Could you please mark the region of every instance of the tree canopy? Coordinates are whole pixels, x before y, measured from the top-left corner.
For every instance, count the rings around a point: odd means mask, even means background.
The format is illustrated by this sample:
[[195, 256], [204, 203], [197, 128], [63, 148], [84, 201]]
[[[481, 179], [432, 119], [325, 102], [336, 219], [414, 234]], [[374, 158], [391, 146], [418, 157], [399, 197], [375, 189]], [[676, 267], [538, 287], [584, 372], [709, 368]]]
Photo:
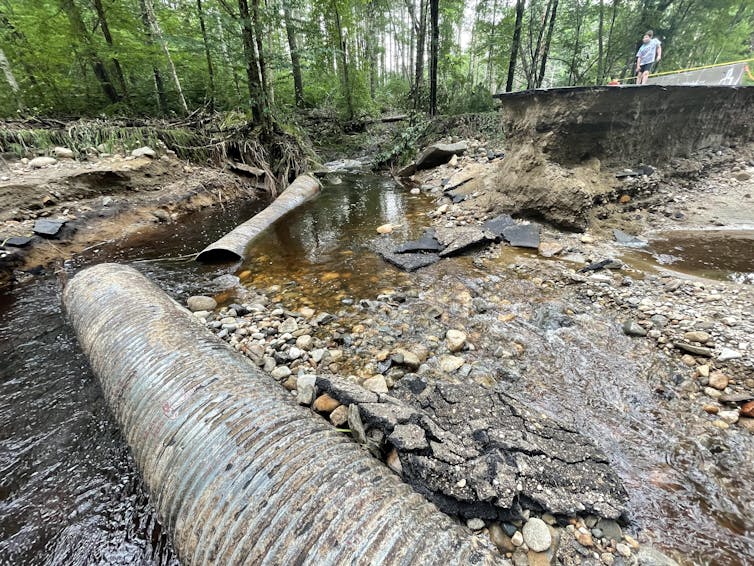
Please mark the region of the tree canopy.
[[645, 30], [652, 29], [663, 42], [662, 72], [754, 57], [754, 3], [747, 0], [315, 0], [9, 0], [0, 0], [0, 114], [6, 117], [22, 114], [171, 116], [186, 114], [200, 108], [244, 111], [258, 124], [300, 108], [319, 109], [348, 120], [389, 111], [415, 109], [433, 114], [481, 111], [492, 108], [492, 93], [504, 90], [557, 86], [605, 84], [613, 78], [632, 76], [635, 51]]

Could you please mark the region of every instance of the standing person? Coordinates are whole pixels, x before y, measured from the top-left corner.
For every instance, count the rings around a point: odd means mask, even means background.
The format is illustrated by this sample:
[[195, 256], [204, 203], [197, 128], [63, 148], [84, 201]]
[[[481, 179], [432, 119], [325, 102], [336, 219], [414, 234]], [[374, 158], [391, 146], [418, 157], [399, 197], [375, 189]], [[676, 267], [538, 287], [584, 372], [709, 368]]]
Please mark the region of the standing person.
[[648, 77], [653, 66], [661, 60], [662, 50], [661, 42], [657, 39], [653, 37], [653, 31], [649, 29], [643, 37], [642, 44], [639, 49], [636, 56], [636, 61], [637, 85], [647, 84]]

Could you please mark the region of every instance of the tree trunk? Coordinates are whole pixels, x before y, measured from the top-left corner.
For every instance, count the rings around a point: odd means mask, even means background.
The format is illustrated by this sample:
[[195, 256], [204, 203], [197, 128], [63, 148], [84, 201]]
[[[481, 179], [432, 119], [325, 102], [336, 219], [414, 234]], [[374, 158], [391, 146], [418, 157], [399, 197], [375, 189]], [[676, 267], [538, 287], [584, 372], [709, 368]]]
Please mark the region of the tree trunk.
[[597, 69], [596, 86], [604, 83], [604, 69], [605, 65], [604, 56], [603, 33], [604, 29], [604, 0], [600, 0], [599, 7], [598, 34], [598, 52]]
[[427, 19], [427, 4], [426, 0], [419, 0], [419, 16], [414, 21], [416, 41], [415, 60], [415, 71], [413, 92], [414, 108], [418, 110], [421, 107], [424, 84], [424, 65], [426, 37]]
[[552, 7], [547, 35], [541, 51], [541, 58], [539, 74], [536, 83], [536, 88], [540, 88], [544, 78], [547, 60], [549, 53], [556, 17], [558, 5], [558, 0], [552, 0]]
[[188, 114], [188, 107], [182, 89], [175, 67], [166, 42], [163, 36], [155, 15], [152, 0], [143, 0], [143, 3], [153, 35], [158, 40], [168, 62], [169, 67], [181, 106], [186, 114]]
[[347, 109], [347, 119], [352, 120], [354, 116], [354, 112], [349, 73], [346, 41], [343, 35], [339, 11], [334, 0], [333, 7], [335, 18], [336, 29], [338, 45], [338, 53], [342, 87]]
[[525, 0], [517, 0], [516, 9], [516, 15], [514, 27], [514, 31], [511, 48], [510, 60], [508, 70], [508, 76], [506, 86], [506, 92], [511, 92], [513, 88], [514, 77], [517, 58], [520, 46], [521, 29], [525, 5]]
[[[164, 114], [168, 112], [169, 107], [165, 91], [164, 82], [157, 66], [153, 65], [152, 70], [159, 111]], [[140, 5], [141, 17], [144, 28], [145, 36], [147, 40], [147, 46], [151, 48], [154, 43], [154, 39], [152, 27], [150, 24], [149, 16], [145, 2], [145, 0], [139, 0]]]
[[430, 10], [431, 40], [430, 38], [430, 90], [429, 113], [431, 116], [435, 116], [437, 112], [437, 85], [438, 63], [439, 39], [439, 0], [429, 0]]
[[0, 67], [2, 69], [6, 79], [17, 101], [19, 109], [23, 109], [25, 107], [19, 86], [12, 71], [10, 64], [1, 47], [0, 48]]
[[254, 30], [255, 40], [257, 51], [257, 59], [259, 67], [259, 71], [264, 99], [267, 101], [269, 94], [266, 72], [266, 68], [262, 38], [264, 33], [262, 23], [259, 14], [259, 0], [252, 0], [252, 18]]
[[99, 57], [92, 43], [91, 38], [78, 8], [73, 0], [59, 0], [61, 8], [68, 18], [73, 34], [81, 43], [84, 57], [91, 66], [103, 92], [111, 103], [115, 103], [121, 100], [120, 96], [114, 88], [104, 64]]
[[250, 103], [252, 111], [254, 124], [263, 124], [267, 122], [266, 109], [266, 102], [262, 88], [261, 76], [255, 48], [254, 35], [250, 13], [247, 0], [238, 0], [240, 17], [242, 24], [242, 34], [243, 48], [246, 65]]
[[498, 6], [498, 1], [494, 0], [493, 5], [493, 10], [491, 26], [488, 45], [488, 56], [486, 76], [486, 82], [490, 89], [493, 90], [493, 80], [492, 73], [494, 53], [497, 12]]
[[205, 55], [207, 60], [207, 64], [209, 84], [209, 90], [208, 97], [211, 108], [214, 108], [215, 100], [215, 84], [214, 73], [211, 55], [204, 14], [202, 6], [201, 0], [197, 0], [197, 10], [205, 51]]
[[[94, 5], [103, 35], [109, 47], [113, 50], [114, 44], [106, 18], [104, 9], [102, 4], [102, 0], [94, 0]], [[114, 56], [111, 59], [119, 85], [125, 99], [128, 95], [127, 86], [121, 66], [118, 58]]]
[[287, 0], [284, 4], [284, 16], [287, 38], [290, 54], [294, 87], [295, 102], [296, 106], [300, 108], [304, 106], [303, 87], [300, 63], [299, 55], [295, 31], [291, 17], [289, 6]]

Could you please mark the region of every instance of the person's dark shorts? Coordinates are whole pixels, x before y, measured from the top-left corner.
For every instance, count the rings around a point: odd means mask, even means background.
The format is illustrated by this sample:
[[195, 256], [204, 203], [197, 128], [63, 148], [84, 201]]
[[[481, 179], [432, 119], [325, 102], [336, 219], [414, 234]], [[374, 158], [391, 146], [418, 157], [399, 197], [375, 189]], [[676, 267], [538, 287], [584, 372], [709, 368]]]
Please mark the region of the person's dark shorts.
[[640, 66], [640, 72], [651, 72], [654, 65], [654, 63], [649, 63]]

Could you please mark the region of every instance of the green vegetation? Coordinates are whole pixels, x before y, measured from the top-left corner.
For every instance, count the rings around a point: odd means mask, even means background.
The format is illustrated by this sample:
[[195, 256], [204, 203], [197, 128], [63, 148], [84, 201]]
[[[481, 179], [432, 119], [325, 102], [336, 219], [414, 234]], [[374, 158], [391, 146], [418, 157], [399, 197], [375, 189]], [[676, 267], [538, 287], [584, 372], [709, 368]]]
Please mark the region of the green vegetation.
[[[607, 83], [610, 79], [631, 77], [636, 48], [644, 31], [652, 28], [665, 45], [661, 71], [754, 57], [754, 2], [745, 0], [266, 0], [0, 0], [0, 115], [7, 117], [49, 116], [78, 117], [183, 117], [199, 111], [230, 111], [263, 128], [303, 112], [320, 111], [348, 122], [393, 111], [453, 114], [493, 110], [492, 92], [538, 87]], [[117, 141], [123, 133], [104, 131], [86, 140], [87, 132], [71, 132], [77, 143]], [[25, 144], [23, 139], [8, 140], [3, 143]]]

